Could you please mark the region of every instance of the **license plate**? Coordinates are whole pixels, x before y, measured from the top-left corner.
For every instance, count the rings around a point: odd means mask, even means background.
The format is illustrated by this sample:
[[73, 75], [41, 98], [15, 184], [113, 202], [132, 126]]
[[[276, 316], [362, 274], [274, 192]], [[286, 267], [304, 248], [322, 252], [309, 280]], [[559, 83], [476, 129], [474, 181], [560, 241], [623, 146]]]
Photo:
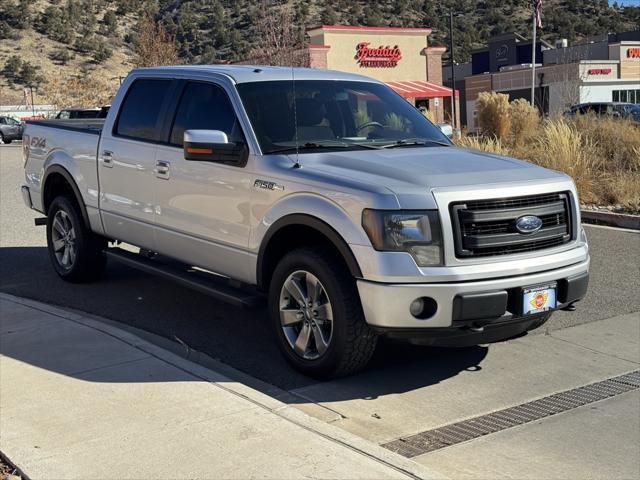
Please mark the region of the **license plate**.
[[550, 310], [556, 308], [556, 287], [558, 286], [554, 283], [552, 284], [523, 288], [523, 315], [533, 314]]

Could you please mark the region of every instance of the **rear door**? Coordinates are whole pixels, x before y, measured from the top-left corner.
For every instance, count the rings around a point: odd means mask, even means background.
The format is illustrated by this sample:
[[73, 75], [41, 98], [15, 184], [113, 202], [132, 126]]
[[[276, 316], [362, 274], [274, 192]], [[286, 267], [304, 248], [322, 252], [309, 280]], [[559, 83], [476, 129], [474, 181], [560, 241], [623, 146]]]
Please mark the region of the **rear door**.
[[161, 131], [172, 92], [178, 83], [174, 80], [158, 78], [137, 78], [130, 86], [121, 104], [120, 109], [110, 131], [103, 131], [98, 153], [98, 168], [100, 184], [100, 205], [103, 224], [107, 235], [119, 240], [152, 250], [156, 247], [153, 227], [156, 207], [154, 191], [156, 180], [155, 174], [157, 146], [160, 139]]
[[157, 248], [159, 252], [200, 267], [243, 280], [251, 278], [248, 245], [250, 229], [250, 215], [249, 194], [251, 179], [244, 165], [234, 165], [204, 161], [189, 161], [184, 159], [183, 144], [183, 134], [185, 130], [198, 129], [223, 131], [227, 134], [229, 141], [246, 143], [229, 95], [222, 86], [212, 81], [184, 81], [175, 107], [172, 121], [167, 127], [167, 143], [158, 147], [157, 163], [163, 166], [165, 174], [157, 176], [155, 187], [157, 197], [156, 226]]

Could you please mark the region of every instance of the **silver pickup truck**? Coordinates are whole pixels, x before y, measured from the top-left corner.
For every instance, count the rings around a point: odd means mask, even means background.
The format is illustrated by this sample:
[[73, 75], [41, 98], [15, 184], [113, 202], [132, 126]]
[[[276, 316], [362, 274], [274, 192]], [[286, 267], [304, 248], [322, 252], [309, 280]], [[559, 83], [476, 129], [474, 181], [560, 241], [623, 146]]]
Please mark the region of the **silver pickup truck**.
[[23, 142], [26, 184], [21, 188], [26, 205], [46, 215], [35, 222], [46, 226], [49, 252], [54, 269], [66, 281], [81, 282], [99, 279], [108, 258], [167, 277], [237, 306], [258, 307], [266, 302], [278, 346], [291, 365], [310, 376], [333, 377], [352, 373], [367, 365], [380, 334], [426, 345], [469, 345], [506, 339], [543, 325], [555, 309], [570, 309], [587, 291], [589, 254], [575, 187], [570, 177], [519, 160], [458, 148], [416, 109], [382, 83], [363, 76], [323, 70], [241, 66], [184, 66], [133, 70], [124, 81], [105, 120], [29, 121]]

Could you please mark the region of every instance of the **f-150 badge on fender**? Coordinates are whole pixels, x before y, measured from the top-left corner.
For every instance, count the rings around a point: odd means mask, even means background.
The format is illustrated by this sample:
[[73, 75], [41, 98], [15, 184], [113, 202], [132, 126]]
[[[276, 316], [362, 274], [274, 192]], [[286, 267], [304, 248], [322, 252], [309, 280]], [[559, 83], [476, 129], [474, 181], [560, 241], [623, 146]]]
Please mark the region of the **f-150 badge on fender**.
[[279, 190], [283, 191], [284, 190], [284, 186], [279, 185], [273, 182], [257, 179], [256, 179], [254, 183], [254, 187], [259, 188], [271, 190]]

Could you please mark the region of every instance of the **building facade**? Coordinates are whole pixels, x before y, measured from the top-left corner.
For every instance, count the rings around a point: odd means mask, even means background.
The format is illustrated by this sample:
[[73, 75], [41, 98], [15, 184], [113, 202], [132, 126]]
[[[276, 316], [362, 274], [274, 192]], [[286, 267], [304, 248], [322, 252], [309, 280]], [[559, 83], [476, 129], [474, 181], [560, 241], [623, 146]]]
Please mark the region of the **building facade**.
[[[560, 41], [554, 46], [542, 41], [536, 44], [535, 104], [543, 114], [551, 114], [565, 111], [572, 105], [591, 102], [623, 102], [640, 103], [640, 30], [590, 38], [569, 47], [565, 41]], [[476, 119], [477, 113], [476, 103], [479, 93], [486, 91], [495, 91], [509, 95], [509, 101], [519, 98], [531, 99], [532, 68], [531, 42], [516, 34], [493, 38], [487, 47], [472, 52], [472, 61], [462, 66], [456, 66], [456, 78], [464, 76], [462, 100], [465, 112], [463, 122], [471, 132], [477, 129]], [[444, 66], [445, 75], [450, 67]]]
[[446, 51], [445, 47], [428, 45], [428, 39], [431, 29], [423, 28], [366, 27], [334, 25], [317, 27], [308, 30], [310, 67], [315, 68], [323, 68], [362, 74], [384, 82], [409, 101], [421, 108], [426, 108], [439, 123], [452, 121], [452, 89], [442, 86], [442, 54]]

